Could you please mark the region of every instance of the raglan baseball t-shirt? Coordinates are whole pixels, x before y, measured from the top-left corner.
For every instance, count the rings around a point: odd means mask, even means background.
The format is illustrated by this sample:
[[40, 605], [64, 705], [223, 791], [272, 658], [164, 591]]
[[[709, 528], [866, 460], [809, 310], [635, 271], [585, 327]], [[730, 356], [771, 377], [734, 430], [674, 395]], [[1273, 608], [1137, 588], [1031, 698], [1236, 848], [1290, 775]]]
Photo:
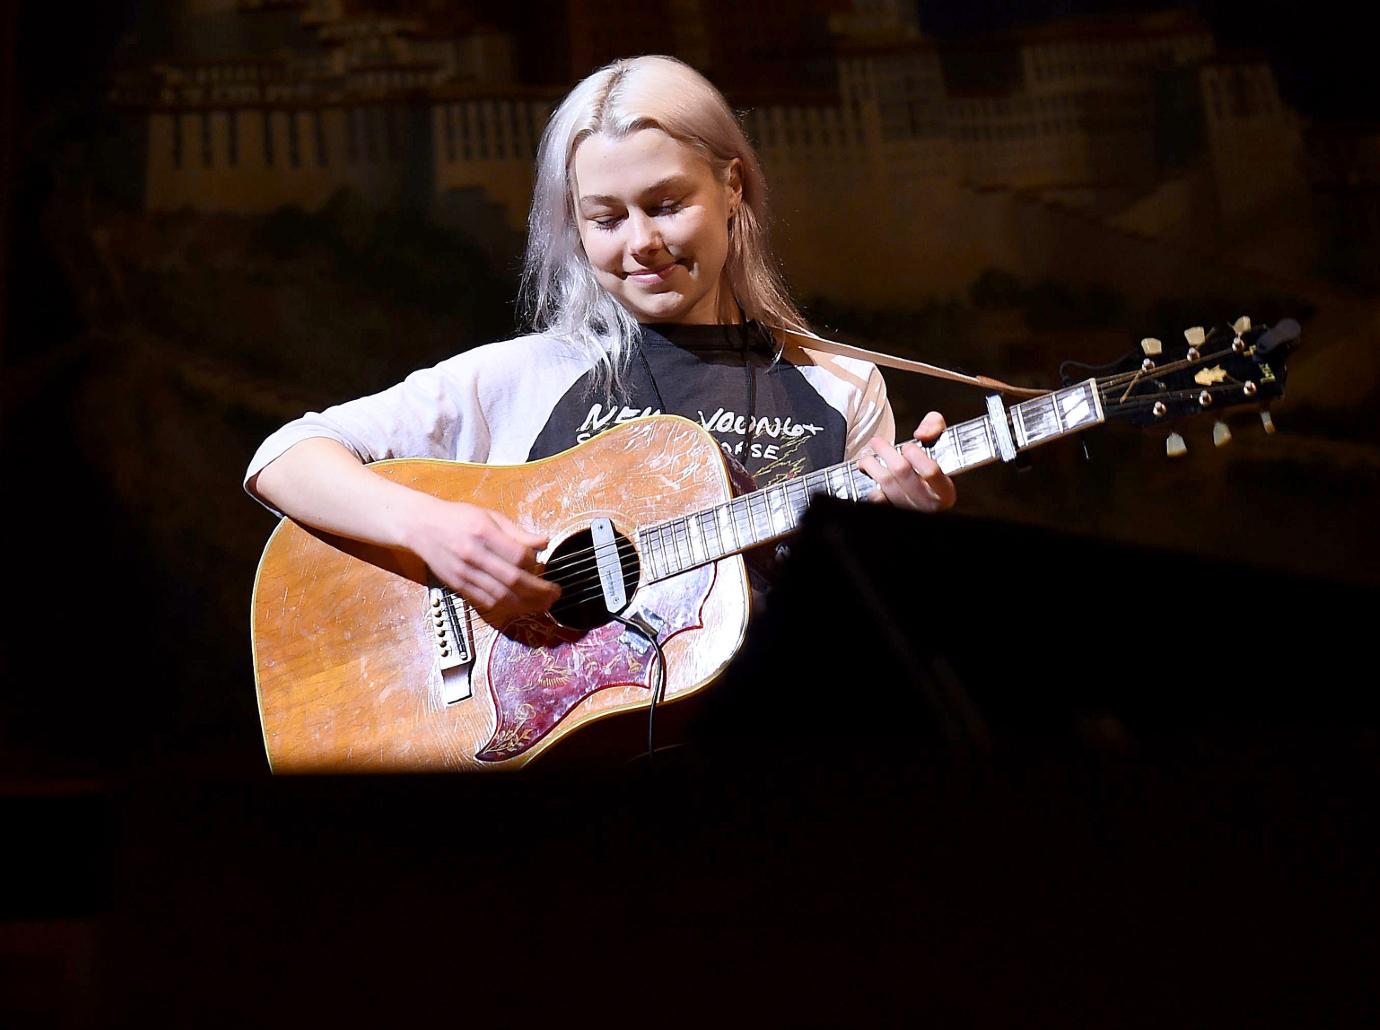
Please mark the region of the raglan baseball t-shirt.
[[593, 389], [594, 361], [571, 343], [549, 335], [531, 335], [475, 348], [418, 371], [388, 390], [303, 415], [271, 434], [256, 451], [244, 476], [245, 489], [277, 516], [282, 514], [253, 492], [252, 477], [296, 443], [315, 436], [335, 439], [365, 463], [392, 458], [419, 457], [511, 465], [557, 454], [613, 426], [658, 413], [676, 414], [696, 421], [763, 486], [860, 455], [873, 436], [894, 440], [894, 421], [880, 372], [869, 362], [810, 350], [789, 341], [775, 360], [772, 335], [754, 322], [741, 325], [644, 325], [641, 341], [623, 376], [624, 394], [612, 402]]

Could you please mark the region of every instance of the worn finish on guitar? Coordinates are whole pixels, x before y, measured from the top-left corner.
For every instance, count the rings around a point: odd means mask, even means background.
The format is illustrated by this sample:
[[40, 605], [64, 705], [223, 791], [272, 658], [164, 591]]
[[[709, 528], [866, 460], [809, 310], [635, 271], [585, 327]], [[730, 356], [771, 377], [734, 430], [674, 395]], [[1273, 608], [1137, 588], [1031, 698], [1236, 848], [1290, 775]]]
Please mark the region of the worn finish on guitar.
[[[581, 633], [534, 632], [534, 626], [490, 627], [474, 614], [472, 697], [446, 704], [427, 601], [428, 571], [415, 555], [328, 535], [285, 519], [276, 530], [261, 561], [252, 604], [253, 647], [265, 744], [274, 772], [455, 770], [509, 768], [524, 764], [578, 728], [607, 715], [644, 708], [650, 698], [650, 654], [632, 652], [616, 622]], [[551, 548], [603, 516], [633, 540], [638, 527], [720, 503], [732, 496], [724, 457], [713, 439], [686, 419], [660, 417], [624, 424], [554, 458], [517, 466], [493, 466], [420, 459], [387, 460], [369, 467], [409, 486], [449, 500], [463, 500], [504, 513], [529, 530], [551, 537]], [[731, 659], [745, 632], [750, 597], [741, 558], [732, 556], [659, 582], [640, 584], [631, 603], [669, 616], [661, 637], [667, 660], [666, 701], [683, 698], [715, 679]], [[519, 679], [525, 665], [576, 672], [560, 683], [544, 719], [523, 730], [521, 696], [532, 681]], [[505, 726], [499, 719], [499, 694], [518, 699]]]

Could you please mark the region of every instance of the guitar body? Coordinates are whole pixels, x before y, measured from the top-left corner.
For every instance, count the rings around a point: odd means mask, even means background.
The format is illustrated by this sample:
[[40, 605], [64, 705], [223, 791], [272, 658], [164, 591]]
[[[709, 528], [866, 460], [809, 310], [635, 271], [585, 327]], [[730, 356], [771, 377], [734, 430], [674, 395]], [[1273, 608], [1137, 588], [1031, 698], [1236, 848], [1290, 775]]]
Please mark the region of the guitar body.
[[[270, 764], [275, 772], [365, 772], [511, 769], [525, 764], [580, 728], [611, 715], [646, 709], [656, 677], [656, 652], [637, 634], [614, 620], [576, 628], [546, 616], [492, 626], [465, 605], [461, 623], [470, 655], [458, 687], [442, 651], [435, 587], [423, 562], [410, 552], [374, 546], [316, 531], [284, 518], [270, 539], [258, 569], [252, 604], [252, 643], [261, 720]], [[733, 496], [727, 464], [717, 442], [694, 423], [671, 415], [632, 421], [552, 458], [510, 467], [421, 459], [376, 462], [370, 469], [423, 492], [499, 511], [533, 532], [549, 536], [552, 553], [589, 530], [592, 520], [608, 518], [631, 556], [637, 528], [723, 502]], [[736, 554], [654, 582], [638, 574], [624, 614], [647, 613], [666, 657], [666, 682], [659, 704], [688, 697], [718, 677], [739, 647], [746, 630], [750, 599], [743, 561]], [[595, 609], [602, 602], [594, 579]]]
[[[394, 460], [372, 465], [376, 472], [438, 497], [476, 503], [550, 539], [546, 574], [564, 590], [551, 615], [491, 626], [451, 591], [431, 583], [424, 563], [409, 552], [361, 544], [282, 521], [270, 539], [258, 571], [252, 605], [252, 640], [261, 717], [270, 764], [278, 772], [505, 769], [524, 765], [575, 731], [607, 717], [648, 707], [659, 661], [645, 635], [612, 619], [608, 606], [654, 635], [664, 651], [666, 680], [659, 697], [672, 702], [694, 693], [720, 675], [744, 639], [750, 601], [741, 551], [790, 533], [815, 496], [859, 499], [876, 486], [854, 459], [734, 496], [728, 464], [716, 441], [697, 424], [672, 415], [628, 422], [553, 458], [519, 466], [490, 466], [431, 460]], [[947, 428], [926, 450], [947, 474], [1013, 459], [1017, 453], [1116, 418], [1159, 429], [1179, 418], [1257, 405], [1267, 433], [1274, 429], [1265, 404], [1283, 395], [1287, 356], [1299, 343], [1299, 325], [1288, 319], [1269, 329], [1242, 316], [1226, 328], [1185, 330], [1186, 347], [1167, 348], [1151, 337], [1111, 375], [1083, 380], [1007, 408], [989, 397], [988, 414]]]

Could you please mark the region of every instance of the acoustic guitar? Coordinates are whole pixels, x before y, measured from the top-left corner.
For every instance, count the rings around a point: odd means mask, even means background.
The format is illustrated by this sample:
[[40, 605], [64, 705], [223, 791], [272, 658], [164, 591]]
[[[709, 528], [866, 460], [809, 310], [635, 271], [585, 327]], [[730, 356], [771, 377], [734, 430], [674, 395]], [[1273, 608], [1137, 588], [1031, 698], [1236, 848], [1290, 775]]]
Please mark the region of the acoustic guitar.
[[[327, 534], [284, 518], [273, 532], [259, 564], [252, 601], [252, 648], [264, 740], [271, 768], [283, 772], [502, 770], [524, 766], [581, 728], [610, 716], [688, 697], [714, 681], [730, 663], [746, 632], [751, 595], [741, 553], [794, 532], [812, 499], [822, 494], [855, 500], [873, 490], [872, 482], [852, 460], [736, 496], [725, 456], [716, 441], [697, 424], [677, 416], [652, 416], [623, 424], [554, 457], [512, 467], [420, 459], [381, 460], [370, 469], [415, 489], [489, 508], [550, 539], [544, 574], [563, 588], [550, 614], [492, 625], [462, 597], [435, 581], [416, 555]], [[1187, 345], [1170, 355], [1154, 340], [1106, 374], [1006, 407], [998, 396], [988, 397], [986, 415], [949, 427], [927, 451], [948, 475], [1015, 458], [1021, 452], [1117, 418], [1147, 427], [1248, 404], [1259, 405], [1269, 431], [1268, 402], [1283, 394], [1286, 355], [1299, 342], [1297, 322], [1253, 328], [1245, 317], [1225, 329], [1186, 331]]]

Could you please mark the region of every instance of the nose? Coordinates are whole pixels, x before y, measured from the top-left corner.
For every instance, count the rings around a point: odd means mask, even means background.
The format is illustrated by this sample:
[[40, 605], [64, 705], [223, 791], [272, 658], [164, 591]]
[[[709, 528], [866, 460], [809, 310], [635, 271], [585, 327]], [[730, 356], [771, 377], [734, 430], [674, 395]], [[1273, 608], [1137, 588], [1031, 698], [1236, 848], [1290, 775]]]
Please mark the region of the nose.
[[665, 247], [660, 232], [654, 220], [644, 212], [636, 211], [629, 214], [629, 250], [633, 257], [641, 263], [647, 264], [649, 260]]

